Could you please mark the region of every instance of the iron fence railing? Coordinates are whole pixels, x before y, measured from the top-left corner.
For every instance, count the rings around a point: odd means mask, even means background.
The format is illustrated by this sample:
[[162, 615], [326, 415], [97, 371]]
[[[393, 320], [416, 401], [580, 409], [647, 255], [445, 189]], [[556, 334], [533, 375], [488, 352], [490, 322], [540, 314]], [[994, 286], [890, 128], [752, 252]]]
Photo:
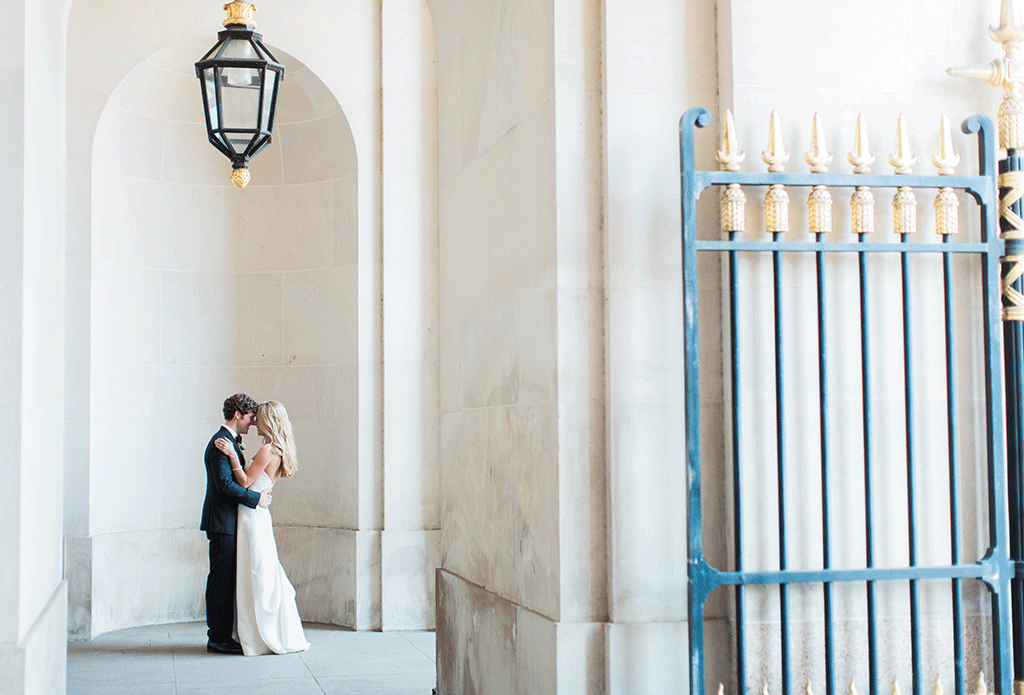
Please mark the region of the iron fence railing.
[[[1011, 693], [1011, 579], [1016, 576], [1016, 564], [1010, 559], [1003, 407], [1000, 264], [1005, 245], [998, 232], [995, 154], [991, 121], [978, 115], [963, 122], [963, 132], [977, 134], [980, 172], [977, 176], [699, 171], [694, 165], [694, 132], [712, 122], [708, 111], [697, 107], [685, 113], [680, 125], [682, 189], [687, 494], [688, 517], [690, 693], [703, 694], [705, 690], [705, 602], [715, 588], [733, 586], [733, 676], [741, 693], [747, 681], [745, 587], [777, 585], [780, 614], [782, 695], [793, 695], [794, 685], [789, 587], [810, 584], [822, 586], [825, 690], [829, 695], [847, 692], [838, 682], [833, 593], [838, 585], [862, 584], [866, 593], [869, 689], [870, 695], [884, 695], [877, 655], [886, 648], [878, 634], [877, 588], [880, 582], [904, 581], [908, 588], [912, 694], [925, 695], [919, 586], [922, 581], [940, 579], [951, 581], [952, 644], [956, 695], [966, 695], [962, 584], [970, 578], [985, 583], [991, 599], [991, 633], [994, 692]], [[813, 254], [815, 261], [818, 393], [817, 434], [820, 438], [821, 568], [792, 569], [788, 544], [800, 540], [787, 531], [787, 456], [786, 366], [783, 342], [788, 317], [783, 291], [786, 254]], [[776, 490], [755, 492], [772, 496], [778, 512], [778, 569], [743, 568], [746, 491], [742, 485], [744, 467], [753, 463], [743, 460], [744, 419], [740, 410], [754, 402], [742, 392], [750, 377], [741, 373], [737, 342], [751, 337], [741, 322], [740, 254], [770, 254], [774, 324], [774, 349], [774, 397]], [[948, 447], [950, 564], [920, 563], [916, 490], [921, 483], [914, 418], [919, 397], [915, 392], [915, 334], [913, 330], [913, 256], [942, 257], [943, 343], [946, 377], [945, 425]], [[863, 443], [863, 499], [855, 500], [831, 492], [830, 364], [838, 357], [829, 342], [826, 263], [834, 253], [857, 257], [860, 335], [849, 336], [861, 374], [860, 405]], [[872, 258], [899, 255], [903, 353], [903, 407], [906, 449], [898, 461], [876, 459], [871, 375], [873, 364], [869, 289]], [[731, 499], [733, 569], [714, 568], [703, 555], [699, 373], [703, 369], [727, 370], [726, 417], [731, 445], [731, 490], [721, 491]], [[812, 192], [845, 188], [865, 192], [894, 189], [896, 242], [877, 242], [855, 221], [848, 241], [832, 241], [812, 221], [808, 240], [790, 240], [773, 216], [789, 210], [774, 207], [785, 191], [810, 188]], [[985, 420], [983, 438], [986, 462], [962, 461], [958, 443], [963, 423], [957, 409], [956, 306], [975, 301], [983, 329]], [[940, 243], [914, 241], [912, 214], [900, 209], [908, 193], [930, 189], [964, 191], [977, 203], [981, 232], [979, 242], [954, 241], [946, 234]], [[882, 565], [872, 552], [880, 535], [873, 501], [879, 471], [882, 466], [906, 469], [908, 562], [903, 566]], [[702, 254], [722, 254], [724, 262], [722, 323], [727, 323], [730, 338], [722, 364], [701, 364], [699, 357], [698, 263]], [[965, 522], [961, 515], [960, 475], [966, 465], [981, 465], [986, 473], [987, 551], [980, 557], [965, 557], [960, 544]], [[835, 504], [863, 505], [866, 564], [861, 568], [837, 568], [832, 561]], [[720, 185], [734, 203], [739, 195], [741, 220], [728, 223], [718, 239], [698, 238], [697, 202], [704, 190]], [[765, 240], [744, 240], [740, 190], [767, 186]], [[980, 265], [981, 285], [973, 297], [954, 296], [954, 259], [965, 257]], [[808, 214], [816, 213], [812, 197]]]

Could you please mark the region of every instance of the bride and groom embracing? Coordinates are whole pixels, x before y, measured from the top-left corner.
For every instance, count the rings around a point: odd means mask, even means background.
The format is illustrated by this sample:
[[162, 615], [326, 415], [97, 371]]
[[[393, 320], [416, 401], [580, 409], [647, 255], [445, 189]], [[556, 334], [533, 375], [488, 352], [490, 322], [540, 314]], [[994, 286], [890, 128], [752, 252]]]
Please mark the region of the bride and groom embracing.
[[[295, 600], [295, 592], [279, 561], [269, 508], [272, 486], [280, 476], [289, 477], [296, 471], [296, 452], [291, 424], [284, 406], [274, 401], [258, 404], [246, 394], [234, 394], [223, 403], [224, 424], [209, 442], [205, 452], [207, 487], [200, 529], [208, 532], [210, 569], [206, 591], [208, 634], [207, 652], [254, 655], [303, 651], [310, 646], [304, 635]], [[241, 438], [254, 423], [265, 443], [245, 469]]]

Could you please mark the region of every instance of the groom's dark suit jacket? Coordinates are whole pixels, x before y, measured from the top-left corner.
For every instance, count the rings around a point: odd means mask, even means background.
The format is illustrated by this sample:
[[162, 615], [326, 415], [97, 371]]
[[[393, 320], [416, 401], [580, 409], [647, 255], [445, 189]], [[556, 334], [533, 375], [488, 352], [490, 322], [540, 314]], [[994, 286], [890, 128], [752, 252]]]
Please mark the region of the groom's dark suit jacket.
[[258, 506], [260, 495], [243, 487], [236, 482], [232, 474], [230, 458], [215, 446], [216, 439], [223, 438], [234, 444], [239, 462], [243, 461], [242, 454], [229, 431], [222, 426], [209, 442], [204, 455], [207, 475], [207, 486], [200, 529], [210, 533], [235, 534], [237, 521], [237, 505], [242, 504], [254, 509]]

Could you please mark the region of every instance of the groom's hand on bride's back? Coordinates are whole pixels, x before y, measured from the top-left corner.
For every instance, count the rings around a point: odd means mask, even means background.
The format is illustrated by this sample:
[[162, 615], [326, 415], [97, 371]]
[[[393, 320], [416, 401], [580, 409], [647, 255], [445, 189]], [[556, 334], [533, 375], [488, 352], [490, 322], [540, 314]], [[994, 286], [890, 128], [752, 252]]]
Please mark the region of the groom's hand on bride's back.
[[260, 492], [260, 499], [258, 505], [259, 507], [266, 508], [271, 504], [271, 490], [267, 489]]

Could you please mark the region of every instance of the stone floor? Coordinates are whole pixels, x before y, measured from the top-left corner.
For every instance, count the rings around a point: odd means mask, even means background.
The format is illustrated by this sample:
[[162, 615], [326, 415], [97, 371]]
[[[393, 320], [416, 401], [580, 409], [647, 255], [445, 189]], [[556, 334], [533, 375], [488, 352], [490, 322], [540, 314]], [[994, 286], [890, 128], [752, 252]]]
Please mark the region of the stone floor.
[[88, 642], [68, 642], [67, 687], [68, 695], [119, 694], [148, 695], [219, 694], [265, 695], [283, 693], [290, 695], [352, 694], [367, 695], [429, 695], [435, 683], [435, 636], [433, 632], [355, 632], [330, 626], [309, 624], [304, 627], [312, 648], [304, 653], [253, 657], [219, 655], [206, 653], [206, 623], [187, 623], [130, 629], [108, 633]]

